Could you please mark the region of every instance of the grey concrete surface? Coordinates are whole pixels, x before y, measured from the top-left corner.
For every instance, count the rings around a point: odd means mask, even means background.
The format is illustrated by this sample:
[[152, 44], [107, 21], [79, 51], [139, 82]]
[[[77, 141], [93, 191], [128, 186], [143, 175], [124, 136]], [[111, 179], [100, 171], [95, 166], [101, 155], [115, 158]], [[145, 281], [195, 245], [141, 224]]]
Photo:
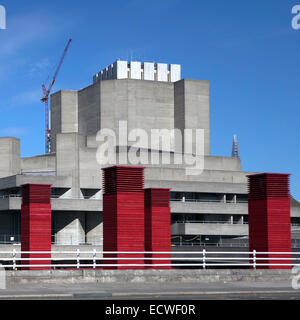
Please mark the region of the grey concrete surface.
[[7, 290], [0, 290], [0, 300], [11, 299], [65, 299], [69, 300], [74, 299], [85, 300], [103, 299], [112, 300], [154, 300], [167, 299], [174, 300], [178, 299], [183, 300], [235, 300], [272, 299], [276, 300], [280, 299], [295, 300], [300, 300], [300, 290], [293, 289], [290, 281], [264, 281], [260, 282], [246, 281], [220, 281], [211, 283], [207, 282], [199, 283], [158, 283], [154, 282], [150, 283], [77, 283], [39, 284], [16, 284], [7, 286]]
[[196, 234], [217, 235], [221, 235], [219, 234], [231, 236], [233, 235], [244, 236], [248, 235], [248, 225], [236, 224], [227, 224], [207, 223], [203, 224], [199, 223], [176, 223], [171, 225], [171, 231], [172, 235], [192, 235]]
[[88, 269], [84, 270], [40, 270], [6, 271], [6, 277], [7, 285], [30, 284], [35, 284], [52, 283], [56, 284], [63, 283], [128, 283], [159, 283], [163, 284], [170, 283], [188, 283], [195, 284], [220, 282], [233, 282], [237, 281], [256, 282], [266, 282], [291, 281], [293, 275], [291, 270], [258, 270], [236, 269], [210, 269], [206, 270], [200, 269], [188, 269], [158, 270], [99, 270]]
[[0, 178], [10, 176], [17, 174], [19, 174], [21, 169], [20, 156], [20, 140], [16, 138], [10, 137], [4, 137], [0, 138], [0, 152], [1, 156], [0, 169]]

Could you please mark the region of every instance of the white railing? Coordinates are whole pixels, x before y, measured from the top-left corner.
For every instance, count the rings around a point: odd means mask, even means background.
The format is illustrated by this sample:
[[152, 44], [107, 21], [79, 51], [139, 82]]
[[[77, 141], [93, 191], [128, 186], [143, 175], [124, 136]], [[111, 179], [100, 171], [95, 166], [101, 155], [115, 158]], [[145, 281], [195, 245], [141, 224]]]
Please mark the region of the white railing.
[[239, 199], [235, 201], [231, 200], [226, 200], [226, 202], [225, 203], [224, 199], [204, 199], [206, 198], [200, 199], [195, 199], [171, 198], [170, 201], [173, 202], [193, 203], [213, 203], [232, 204], [244, 204], [249, 202], [246, 200], [239, 200]]
[[185, 220], [181, 221], [180, 220], [172, 222], [173, 225], [173, 223], [178, 224], [187, 224], [191, 223], [206, 224], [221, 224], [238, 225], [246, 225], [249, 223], [245, 221], [244, 222], [240, 222], [222, 221], [218, 221], [200, 220]]
[[19, 198], [23, 197], [19, 194], [8, 194], [6, 195], [0, 195], [0, 199], [13, 198]]
[[[2, 267], [15, 270], [22, 268], [73, 268], [77, 269], [84, 268], [104, 268], [125, 267], [129, 268], [140, 267], [196, 267], [204, 269], [214, 267], [247, 267], [255, 269], [261, 267], [275, 266], [288, 267], [300, 267], [300, 252], [257, 252], [256, 250], [244, 252], [216, 252], [204, 250], [196, 252], [143, 252], [133, 252], [97, 251], [96, 249], [89, 251], [82, 251], [78, 249], [75, 251], [20, 251], [15, 250], [11, 251], [0, 251], [0, 262], [2, 262]], [[107, 257], [106, 255], [116, 254], [127, 255], [129, 257]], [[24, 255], [35, 255], [33, 254], [45, 255], [45, 257], [29, 257], [25, 258]], [[22, 261], [28, 261], [32, 262], [37, 261], [37, 264], [22, 264]], [[150, 254], [155, 255], [154, 257], [146, 256]], [[131, 255], [143, 255], [138, 257]], [[111, 261], [118, 261], [112, 264]], [[104, 262], [109, 260], [109, 264]], [[159, 260], [159, 264], [154, 262]], [[135, 263], [129, 263], [133, 260]], [[166, 255], [170, 255], [169, 257], [165, 257]], [[45, 264], [41, 263], [45, 260]], [[127, 263], [119, 263], [123, 261]], [[165, 255], [161, 258], [160, 255]], [[3, 255], [7, 256], [2, 258]]]
[[[71, 200], [101, 200], [99, 197], [99, 199], [88, 196], [76, 197], [69, 196], [57, 195], [51, 195], [51, 199]], [[0, 199], [15, 198], [22, 198], [22, 195], [20, 194], [7, 194], [5, 195], [0, 195]]]

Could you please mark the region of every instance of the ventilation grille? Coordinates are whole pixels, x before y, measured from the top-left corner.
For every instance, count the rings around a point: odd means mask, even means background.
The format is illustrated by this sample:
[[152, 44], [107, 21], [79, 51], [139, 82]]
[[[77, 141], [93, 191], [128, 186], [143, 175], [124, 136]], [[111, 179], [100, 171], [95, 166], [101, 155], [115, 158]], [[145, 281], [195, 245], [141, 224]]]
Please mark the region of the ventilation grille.
[[253, 175], [248, 176], [248, 187], [249, 199], [253, 199], [253, 200], [257, 199], [276, 198], [289, 198], [290, 196], [289, 178], [290, 174], [272, 174], [267, 173], [263, 174]]

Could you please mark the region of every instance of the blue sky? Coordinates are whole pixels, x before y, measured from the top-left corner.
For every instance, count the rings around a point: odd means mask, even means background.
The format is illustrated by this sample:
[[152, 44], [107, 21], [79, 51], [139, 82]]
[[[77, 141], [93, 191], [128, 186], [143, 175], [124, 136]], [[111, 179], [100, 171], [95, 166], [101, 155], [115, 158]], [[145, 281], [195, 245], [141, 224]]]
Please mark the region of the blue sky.
[[7, 30], [0, 30], [0, 136], [16, 136], [21, 138], [21, 149], [22, 157], [44, 153], [44, 109], [39, 100], [41, 96], [41, 85], [48, 76], [52, 74], [69, 37], [74, 38], [53, 90], [68, 89], [80, 89], [92, 83], [92, 75], [118, 58], [183, 64], [183, 77], [188, 78], [211, 80], [211, 140], [212, 154], [230, 156], [233, 133], [238, 135], [243, 169], [247, 171], [291, 173], [292, 194], [300, 201], [300, 133], [299, 126], [300, 110], [299, 105], [300, 31], [291, 28], [291, 8], [300, 1], [275, 0], [254, 0], [250, 2], [237, 0], [176, 0], [68, 1], [48, 0], [40, 1], [0, 0], [0, 5], [5, 5], [7, 12]]

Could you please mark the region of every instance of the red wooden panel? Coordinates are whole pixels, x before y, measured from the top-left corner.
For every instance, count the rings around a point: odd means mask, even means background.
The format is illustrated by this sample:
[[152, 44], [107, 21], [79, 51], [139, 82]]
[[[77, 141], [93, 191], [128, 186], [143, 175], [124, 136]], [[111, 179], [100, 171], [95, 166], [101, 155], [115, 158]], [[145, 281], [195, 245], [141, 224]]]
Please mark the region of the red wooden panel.
[[[126, 167], [116, 166], [104, 169], [104, 178], [103, 213], [103, 245], [104, 251], [117, 251], [144, 252], [144, 189], [143, 191], [144, 181], [143, 172], [144, 168], [138, 167]], [[104, 260], [104, 264], [143, 264], [143, 254], [123, 254], [104, 254], [104, 257], [131, 258], [142, 258], [138, 260]], [[118, 269], [143, 269], [143, 266], [137, 267], [118, 267]]]
[[[291, 252], [291, 236], [290, 211], [289, 174], [260, 174], [248, 176], [249, 188], [248, 218], [249, 222], [249, 249], [251, 250], [270, 252]], [[269, 255], [263, 256], [259, 255], [258, 257], [267, 258], [260, 263], [290, 263], [290, 260], [283, 261], [277, 260], [268, 260], [268, 258], [281, 257], [278, 255]], [[284, 266], [271, 266], [267, 267], [260, 267], [263, 268], [275, 269], [292, 268]], [[285, 255], [284, 258], [290, 258], [290, 255]]]
[[[145, 251], [160, 252], [171, 252], [171, 226], [170, 203], [170, 189], [154, 188], [145, 189]], [[145, 260], [145, 264], [153, 265], [158, 264], [171, 264], [171, 254], [146, 254], [145, 257], [150, 258], [170, 258], [165, 260]], [[154, 266], [149, 266], [149, 268], [162, 269], [170, 269], [170, 267]]]
[[[46, 185], [29, 184], [22, 186], [22, 196], [21, 219], [21, 251], [51, 251], [51, 185]], [[26, 269], [49, 269], [49, 267], [41, 267], [37, 268], [29, 266], [36, 264], [42, 265], [51, 264], [51, 260], [36, 260], [32, 261], [22, 261], [20, 264], [28, 266]], [[22, 258], [51, 258], [51, 254], [22, 254]]]

